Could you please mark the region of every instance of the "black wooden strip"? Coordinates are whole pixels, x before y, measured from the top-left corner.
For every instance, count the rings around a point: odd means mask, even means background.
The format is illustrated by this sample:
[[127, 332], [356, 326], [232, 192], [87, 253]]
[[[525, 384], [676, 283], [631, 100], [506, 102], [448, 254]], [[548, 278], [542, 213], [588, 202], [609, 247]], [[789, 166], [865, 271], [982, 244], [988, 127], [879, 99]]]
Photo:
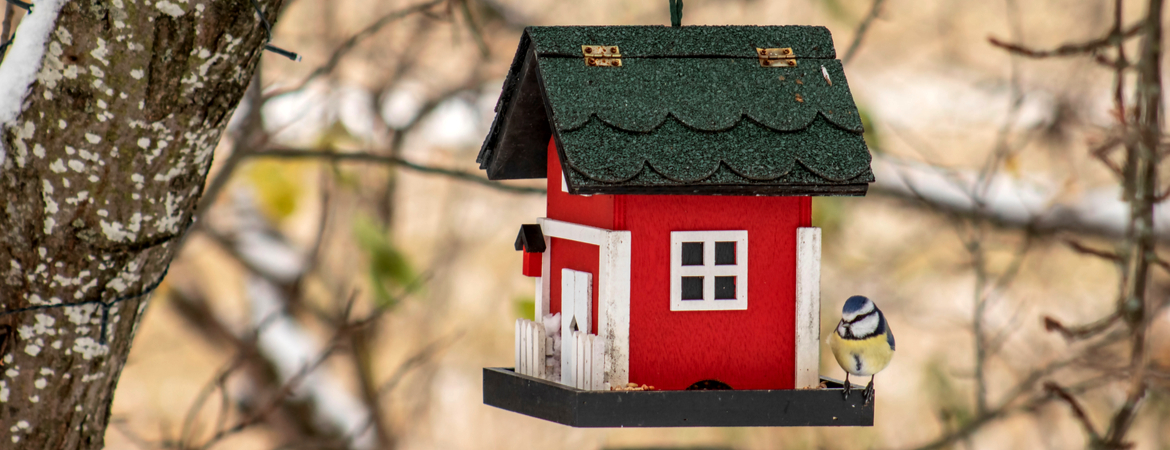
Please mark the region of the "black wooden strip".
[[484, 403], [493, 406], [538, 418], [575, 427], [703, 427], [760, 426], [873, 426], [873, 402], [866, 406], [860, 393], [844, 400], [840, 383], [835, 380], [824, 379], [828, 388], [799, 390], [681, 391], [582, 391], [547, 381], [520, 375], [507, 368], [484, 368]]

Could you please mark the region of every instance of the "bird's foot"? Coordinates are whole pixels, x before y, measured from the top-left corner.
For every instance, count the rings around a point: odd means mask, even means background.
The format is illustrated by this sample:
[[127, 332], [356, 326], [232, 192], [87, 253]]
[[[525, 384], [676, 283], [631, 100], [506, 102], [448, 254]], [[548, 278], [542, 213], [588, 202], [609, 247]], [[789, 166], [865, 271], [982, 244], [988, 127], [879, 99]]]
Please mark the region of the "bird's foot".
[[871, 380], [864, 391], [864, 398], [865, 400], [864, 405], [868, 405], [872, 402], [874, 395], [874, 381], [872, 376]]
[[847, 401], [851, 392], [851, 384], [849, 381], [848, 373], [846, 373], [845, 380], [843, 384], [843, 391], [844, 399]]

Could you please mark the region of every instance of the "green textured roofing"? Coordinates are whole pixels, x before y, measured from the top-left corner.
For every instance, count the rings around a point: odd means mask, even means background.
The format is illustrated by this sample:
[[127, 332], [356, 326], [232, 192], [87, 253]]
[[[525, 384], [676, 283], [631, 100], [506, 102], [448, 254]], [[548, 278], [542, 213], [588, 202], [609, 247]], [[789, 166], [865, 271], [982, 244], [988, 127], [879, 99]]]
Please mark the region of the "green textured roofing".
[[670, 119], [649, 133], [630, 133], [593, 119], [577, 130], [562, 130], [560, 136], [569, 166], [591, 180], [612, 184], [628, 181], [645, 169], [651, 169], [674, 183], [694, 183], [708, 178], [723, 164], [740, 177], [752, 181], [772, 181], [790, 174], [798, 162], [824, 180], [839, 182], [852, 180], [869, 168], [869, 156], [862, 136], [833, 126], [824, 120], [816, 120], [805, 129], [793, 132], [777, 132], [746, 120], [731, 128], [720, 132], [705, 132], [693, 130], [676, 120]]
[[[626, 58], [623, 53], [623, 67], [605, 68], [585, 66], [580, 58], [537, 58], [556, 129], [569, 130], [581, 127], [592, 117], [626, 131], [649, 132], [662, 125], [668, 115], [672, 115], [688, 127], [697, 131], [718, 131], [731, 129], [746, 118], [775, 131], [792, 131], [808, 128], [819, 114], [845, 130], [861, 133], [863, 128], [845, 79], [840, 62], [836, 60], [813, 60], [793, 68], [763, 68], [756, 58]], [[834, 84], [828, 86], [822, 67]]]
[[816, 26], [689, 26], [677, 28], [661, 26], [573, 26], [569, 27], [527, 27], [526, 34], [535, 42], [537, 57], [558, 56], [581, 58], [581, 45], [619, 46], [622, 57], [756, 57], [755, 48], [792, 48], [797, 57], [832, 59], [836, 57], [832, 39], [827, 28]]
[[[571, 193], [691, 193], [781, 195], [864, 194], [867, 184], [873, 181], [869, 153], [862, 136], [863, 129], [840, 62], [836, 59], [829, 31], [822, 27], [785, 26], [773, 27], [531, 27], [526, 30], [497, 108], [498, 114], [478, 159], [493, 179], [547, 176], [534, 162], [541, 144], [554, 135]], [[619, 46], [622, 57], [622, 67], [589, 67], [582, 58], [581, 45]], [[796, 67], [760, 67], [755, 48], [792, 47], [798, 63]], [[539, 90], [545, 111], [539, 111], [530, 95]]]

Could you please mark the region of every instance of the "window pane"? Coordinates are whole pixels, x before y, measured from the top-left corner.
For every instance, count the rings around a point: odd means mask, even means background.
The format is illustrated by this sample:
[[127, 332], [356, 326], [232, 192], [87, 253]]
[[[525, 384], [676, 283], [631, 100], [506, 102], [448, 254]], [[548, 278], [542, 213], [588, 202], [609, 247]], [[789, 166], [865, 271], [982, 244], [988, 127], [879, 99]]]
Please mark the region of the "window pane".
[[703, 300], [703, 277], [682, 277], [682, 283], [681, 300]]
[[686, 266], [695, 265], [703, 265], [703, 242], [684, 242], [682, 245], [682, 265]]
[[715, 300], [723, 300], [727, 299], [734, 300], [736, 297], [736, 277], [732, 276], [717, 276], [715, 279]]
[[715, 242], [715, 265], [736, 265], [736, 242], [732, 241], [733, 242]]

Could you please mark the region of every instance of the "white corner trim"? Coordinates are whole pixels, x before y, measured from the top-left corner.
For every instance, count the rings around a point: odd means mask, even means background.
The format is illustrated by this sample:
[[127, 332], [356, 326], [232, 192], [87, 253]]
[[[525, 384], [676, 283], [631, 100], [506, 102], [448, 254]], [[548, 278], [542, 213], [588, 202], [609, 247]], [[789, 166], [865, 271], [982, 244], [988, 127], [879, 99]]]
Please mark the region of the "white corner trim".
[[524, 374], [524, 341], [523, 339], [525, 330], [524, 323], [524, 319], [520, 318], [515, 319], [514, 333], [515, 337], [514, 342], [514, 371], [520, 374]]
[[544, 241], [546, 251], [542, 253], [541, 272], [542, 275], [538, 281], [537, 290], [537, 295], [535, 303], [536, 311], [535, 317], [540, 318], [550, 314], [551, 281], [552, 277], [551, 271], [551, 239], [545, 234]]
[[566, 222], [545, 218], [538, 218], [538, 224], [541, 226], [543, 234], [547, 237], [552, 237], [576, 241], [594, 245], [601, 245], [605, 235], [612, 231], [599, 228]]
[[625, 386], [629, 381], [629, 347], [631, 279], [632, 234], [628, 231], [607, 231], [600, 246], [599, 267], [599, 287], [598, 336], [604, 341], [604, 361], [603, 370], [605, 381], [610, 386]]
[[[544, 218], [537, 218], [547, 241], [542, 264], [542, 303], [545, 312], [549, 311], [550, 305], [552, 238], [565, 239], [599, 246], [598, 295], [598, 326], [597, 335], [604, 343], [604, 355], [603, 370], [605, 381], [609, 386], [623, 386], [629, 382], [629, 336], [631, 277], [632, 235], [630, 231], [616, 231]], [[562, 339], [562, 358], [566, 357], [571, 340]]]
[[796, 334], [795, 389], [819, 387], [820, 341], [820, 289], [821, 229], [814, 227], [797, 228], [796, 295]]
[[544, 284], [543, 279], [546, 277], [542, 276], [540, 277], [535, 277], [534, 282], [534, 318], [539, 318], [543, 317], [548, 308], [544, 303], [544, 297], [543, 292]]

